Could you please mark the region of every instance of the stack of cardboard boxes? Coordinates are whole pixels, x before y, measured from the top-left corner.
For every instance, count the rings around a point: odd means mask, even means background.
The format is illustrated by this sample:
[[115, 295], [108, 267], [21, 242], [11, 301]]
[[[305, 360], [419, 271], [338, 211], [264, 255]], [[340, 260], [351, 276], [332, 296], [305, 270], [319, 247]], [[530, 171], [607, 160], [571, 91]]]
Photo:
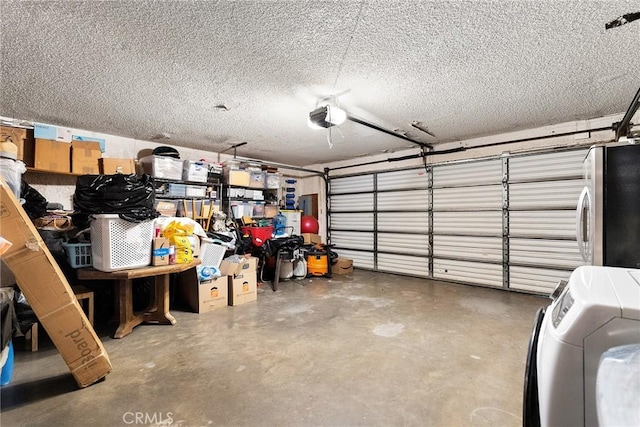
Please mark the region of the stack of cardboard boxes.
[[0, 126], [0, 141], [11, 140], [18, 148], [17, 159], [23, 161], [28, 168], [50, 172], [81, 174], [113, 174], [118, 173], [129, 174], [135, 172], [135, 163], [133, 159], [102, 158], [102, 151], [100, 142], [78, 136], [72, 135], [70, 131], [55, 127], [37, 124], [34, 129]]
[[184, 298], [195, 312], [204, 313], [222, 307], [240, 305], [257, 300], [257, 258], [253, 257], [240, 259], [241, 262], [232, 262], [227, 259], [223, 260], [219, 268], [221, 277], [204, 280], [200, 280], [194, 270], [187, 271], [181, 274], [181, 290]]

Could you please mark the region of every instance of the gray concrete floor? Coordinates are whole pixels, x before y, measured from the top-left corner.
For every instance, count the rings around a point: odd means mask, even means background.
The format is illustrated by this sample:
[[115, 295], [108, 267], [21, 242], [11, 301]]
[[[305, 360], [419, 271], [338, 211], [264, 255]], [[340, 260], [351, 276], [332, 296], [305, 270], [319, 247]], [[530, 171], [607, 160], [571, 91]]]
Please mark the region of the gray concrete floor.
[[13, 381], [1, 389], [1, 425], [86, 426], [166, 425], [185, 426], [521, 426], [523, 375], [529, 337], [537, 307], [549, 305], [546, 298], [476, 287], [357, 270], [351, 275], [283, 282], [274, 294], [266, 284], [260, 288], [257, 302], [201, 314], [172, 310], [178, 322], [175, 326], [140, 325], [125, 339], [110, 339], [108, 330], [99, 331], [114, 368], [104, 381], [79, 390], [56, 349], [49, 345], [37, 353], [17, 352]]

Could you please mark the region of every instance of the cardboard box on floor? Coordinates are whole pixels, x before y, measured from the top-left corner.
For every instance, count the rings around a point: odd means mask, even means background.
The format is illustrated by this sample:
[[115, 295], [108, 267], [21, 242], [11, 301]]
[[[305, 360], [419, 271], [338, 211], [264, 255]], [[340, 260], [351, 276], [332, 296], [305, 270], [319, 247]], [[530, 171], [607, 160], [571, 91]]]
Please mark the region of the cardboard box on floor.
[[196, 269], [191, 269], [179, 274], [179, 286], [182, 298], [186, 301], [193, 310], [198, 313], [203, 313], [211, 311], [217, 308], [228, 306], [228, 276], [222, 276], [216, 279], [199, 282]]
[[345, 258], [338, 257], [335, 264], [332, 265], [331, 270], [332, 274], [339, 275], [343, 275], [353, 273], [353, 260]]
[[311, 233], [302, 233], [303, 238], [304, 240], [304, 244], [320, 244], [322, 243], [322, 239], [320, 235]]
[[257, 300], [257, 257], [244, 258], [243, 263], [232, 263], [224, 259], [220, 266], [221, 274], [229, 276], [228, 283], [228, 291], [229, 305], [234, 306]]
[[105, 377], [112, 369], [108, 356], [101, 342], [80, 306], [65, 277], [24, 210], [4, 180], [0, 179], [0, 235], [13, 244], [1, 257], [14, 274], [17, 283], [30, 304], [40, 323], [45, 329], [66, 363], [79, 386], [86, 387]]

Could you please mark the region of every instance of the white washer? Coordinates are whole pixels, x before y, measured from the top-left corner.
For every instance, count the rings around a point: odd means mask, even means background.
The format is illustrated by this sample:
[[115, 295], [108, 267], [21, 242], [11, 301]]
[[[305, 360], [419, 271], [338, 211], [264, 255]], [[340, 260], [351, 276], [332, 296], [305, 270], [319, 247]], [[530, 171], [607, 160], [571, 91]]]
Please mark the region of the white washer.
[[640, 269], [590, 266], [582, 266], [575, 270], [560, 295], [546, 310], [539, 333], [537, 344], [536, 363], [540, 426], [557, 426], [598, 425], [596, 402], [596, 385], [597, 371], [601, 355], [607, 350], [615, 346], [640, 343]]

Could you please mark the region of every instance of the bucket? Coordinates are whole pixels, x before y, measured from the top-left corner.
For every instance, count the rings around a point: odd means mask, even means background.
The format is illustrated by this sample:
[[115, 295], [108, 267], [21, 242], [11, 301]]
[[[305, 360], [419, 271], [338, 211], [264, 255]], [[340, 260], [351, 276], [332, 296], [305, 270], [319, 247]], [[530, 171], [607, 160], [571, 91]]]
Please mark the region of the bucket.
[[242, 227], [241, 230], [243, 233], [251, 236], [253, 245], [258, 247], [263, 245], [265, 241], [272, 238], [273, 230], [273, 226], [267, 226], [263, 227]]

